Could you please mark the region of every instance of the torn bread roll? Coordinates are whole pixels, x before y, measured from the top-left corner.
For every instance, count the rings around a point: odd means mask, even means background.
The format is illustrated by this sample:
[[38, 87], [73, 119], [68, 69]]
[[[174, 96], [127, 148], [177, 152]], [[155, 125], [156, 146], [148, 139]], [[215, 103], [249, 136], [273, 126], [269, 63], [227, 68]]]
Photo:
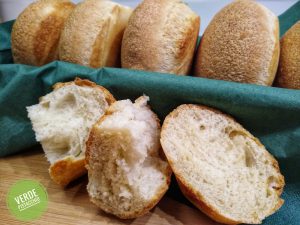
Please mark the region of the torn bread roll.
[[160, 125], [157, 116], [150, 109], [147, 104], [148, 97], [142, 96], [133, 103], [129, 100], [118, 101], [111, 105], [104, 116], [94, 125], [90, 133], [87, 143], [86, 159], [87, 163], [89, 182], [87, 188], [91, 201], [107, 213], [113, 214], [118, 217], [125, 219], [135, 218], [146, 213], [157, 204], [167, 190], [170, 182], [171, 170], [162, 153], [161, 146], [159, 141], [160, 133]]
[[86, 0], [78, 4], [67, 20], [61, 35], [59, 46], [59, 56], [60, 60], [74, 63], [95, 68], [106, 66], [113, 67], [120, 67], [120, 57], [121, 43], [124, 30], [127, 25], [128, 20], [132, 10], [129, 8], [113, 2], [104, 0]]
[[162, 127], [161, 138], [161, 143], [165, 154], [175, 175], [181, 190], [186, 197], [197, 207], [209, 216], [216, 221], [227, 224], [237, 224], [241, 223], [252, 224], [261, 223], [264, 218], [272, 214], [281, 207], [284, 201], [280, 198], [284, 185], [284, 178], [280, 172], [277, 160], [265, 149], [258, 139], [253, 136], [231, 117], [211, 108], [197, 105], [181, 105], [172, 112], [166, 117]]
[[65, 21], [75, 6], [70, 0], [38, 0], [29, 5], [17, 18], [13, 25], [11, 36], [11, 46], [14, 63], [26, 64], [31, 65], [40, 66], [58, 59], [58, 45], [61, 32]]
[[285, 33], [280, 42], [281, 48], [280, 58], [278, 72], [276, 81], [276, 85], [280, 87], [287, 88], [296, 89], [300, 89], [300, 21], [299, 21], [294, 25]]
[[200, 20], [199, 16], [190, 9], [187, 4], [180, 0], [144, 0], [134, 11], [129, 21], [123, 37], [121, 57], [122, 67], [132, 69], [166, 73], [171, 73], [180, 75], [184, 75], [188, 74], [191, 68], [194, 53], [199, 32]]
[[200, 77], [230, 81], [263, 85], [272, 85], [277, 70], [279, 57], [279, 24], [277, 16], [272, 12], [261, 4], [251, 0], [237, 0], [227, 6], [217, 13], [206, 29], [203, 35], [196, 55], [194, 75]]
[[36, 136], [36, 140], [40, 142], [48, 160], [51, 164], [49, 170], [50, 175], [54, 182], [62, 186], [66, 186], [70, 182], [86, 173], [85, 164], [85, 157], [86, 139], [93, 124], [104, 114], [106, 109], [115, 101], [114, 97], [105, 88], [87, 80], [82, 80], [78, 78], [72, 82], [62, 83], [58, 83], [54, 86], [54, 90], [50, 93], [40, 98], [39, 104], [27, 107], [28, 115], [30, 119]]

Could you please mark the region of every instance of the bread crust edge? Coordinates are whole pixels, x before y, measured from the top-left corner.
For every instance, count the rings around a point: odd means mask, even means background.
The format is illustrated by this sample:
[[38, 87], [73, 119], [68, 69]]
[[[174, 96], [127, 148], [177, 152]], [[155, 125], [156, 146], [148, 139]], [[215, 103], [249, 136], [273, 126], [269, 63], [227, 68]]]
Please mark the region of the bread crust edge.
[[[175, 176], [178, 183], [180, 189], [185, 197], [199, 209], [208, 216], [212, 219], [218, 222], [231, 225], [234, 224], [249, 223], [249, 221], [240, 221], [234, 220], [225, 216], [206, 201], [205, 201], [203, 196], [187, 183], [181, 174], [177, 172], [175, 164], [172, 160], [169, 159], [166, 153], [165, 154]], [[169, 119], [177, 116], [181, 111], [192, 108], [209, 110], [216, 113], [224, 116], [228, 119], [240, 125], [247, 135], [259, 145], [259, 146], [264, 148], [266, 155], [270, 160], [278, 173], [280, 174], [278, 183], [280, 187], [276, 191], [278, 195], [279, 200], [277, 204], [266, 216], [266, 217], [272, 214], [280, 208], [283, 204], [284, 200], [280, 198], [281, 193], [283, 192], [283, 188], [285, 184], [284, 177], [281, 173], [279, 167], [277, 160], [267, 151], [260, 141], [251, 134], [231, 116], [224, 113], [216, 109], [206, 106], [202, 105], [190, 104], [184, 104], [179, 106], [167, 115], [164, 122], [162, 126], [161, 135], [161, 143], [163, 148], [162, 140], [164, 137], [164, 131], [170, 122]], [[261, 223], [260, 219], [259, 221], [253, 221], [253, 223]]]
[[82, 157], [78, 159], [75, 158], [77, 157], [66, 157], [66, 158], [59, 160], [54, 163], [50, 165], [49, 172], [50, 176], [54, 182], [64, 187], [66, 186], [72, 181], [86, 174], [85, 161]]
[[[300, 89], [300, 75], [298, 75], [299, 79], [290, 79], [293, 77], [297, 78], [297, 74], [300, 74], [300, 55], [299, 50], [297, 53], [297, 47], [300, 48], [300, 38], [297, 43], [297, 40], [295, 36], [298, 33], [300, 37], [300, 20], [292, 26], [284, 35], [281, 39], [280, 42], [280, 46], [281, 48], [279, 64], [277, 73], [276, 78], [275, 85], [279, 87], [285, 88], [296, 89]], [[291, 64], [296, 64], [297, 66], [296, 60], [298, 57], [299, 61], [298, 67], [296, 67], [294, 71], [288, 69]], [[294, 59], [292, 56], [294, 54], [297, 56]]]

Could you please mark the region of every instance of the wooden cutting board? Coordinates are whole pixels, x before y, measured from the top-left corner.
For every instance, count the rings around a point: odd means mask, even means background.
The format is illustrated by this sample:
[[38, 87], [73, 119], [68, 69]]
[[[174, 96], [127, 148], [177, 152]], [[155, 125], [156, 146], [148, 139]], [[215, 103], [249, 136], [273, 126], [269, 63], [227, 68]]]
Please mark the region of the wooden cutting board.
[[[0, 224], [57, 224], [61, 225], [68, 224], [127, 224], [138, 225], [142, 224], [173, 225], [189, 224], [194, 225], [198, 224], [205, 225], [216, 224], [198, 210], [176, 201], [167, 196], [164, 197], [157, 206], [144, 216], [133, 220], [120, 220], [112, 216], [106, 214], [93, 205], [89, 200], [86, 189], [87, 181], [87, 175], [81, 178], [64, 189], [52, 182], [49, 176], [48, 171], [49, 165], [40, 147], [27, 150], [26, 153], [18, 154], [0, 159]], [[48, 194], [48, 207], [46, 212], [37, 220], [29, 222], [22, 222], [15, 219], [8, 210], [6, 204], [6, 195], [10, 187], [16, 182], [22, 179], [30, 179], [38, 181], [46, 187]]]

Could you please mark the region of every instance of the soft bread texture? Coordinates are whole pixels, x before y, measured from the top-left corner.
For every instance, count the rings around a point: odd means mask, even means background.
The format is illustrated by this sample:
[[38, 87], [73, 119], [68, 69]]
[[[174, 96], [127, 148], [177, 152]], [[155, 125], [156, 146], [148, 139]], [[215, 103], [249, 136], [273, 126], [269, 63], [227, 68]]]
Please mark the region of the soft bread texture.
[[29, 5], [18, 17], [13, 25], [11, 37], [11, 43], [13, 58], [15, 63], [25, 64], [39, 66], [43, 65], [58, 59], [58, 45], [61, 31], [64, 25], [66, 19], [75, 6], [76, 5], [68, 0], [39, 0]]
[[287, 31], [283, 37], [280, 42], [281, 48], [279, 67], [277, 76], [276, 85], [280, 87], [295, 89], [300, 89], [300, 21], [299, 21]]
[[281, 175], [277, 161], [273, 157], [258, 140], [254, 137], [239, 124], [230, 117], [216, 110], [207, 107], [195, 105], [181, 105], [167, 116], [163, 124], [161, 135], [161, 143], [165, 154], [175, 175], [179, 185], [184, 195], [197, 207], [213, 219], [219, 222], [227, 224], [250, 223], [250, 224], [261, 223], [266, 216], [270, 215], [280, 208], [284, 201], [280, 197], [283, 190], [284, 182], [284, 177]]
[[59, 56], [60, 60], [66, 61], [91, 67], [96, 68], [104, 66], [116, 67], [120, 66], [120, 57], [121, 43], [124, 30], [127, 25], [128, 20], [132, 10], [129, 8], [110, 1], [100, 0], [86, 0], [79, 4], [78, 4], [67, 20], [61, 35], [59, 47]]
[[157, 204], [167, 190], [170, 182], [171, 170], [162, 153], [159, 140], [160, 134], [160, 126], [157, 116], [150, 109], [147, 105], [148, 97], [142, 96], [136, 100], [134, 104], [129, 100], [118, 101], [109, 107], [107, 114], [100, 119], [93, 127], [90, 133], [87, 143], [86, 159], [87, 163], [89, 182], [87, 188], [91, 201], [103, 210], [120, 218], [126, 219], [135, 218], [146, 213]]
[[126, 68], [133, 69], [176, 74], [180, 75], [184, 75], [188, 74], [191, 68], [194, 53], [200, 25], [200, 18], [183, 2], [179, 0], [144, 0], [134, 11], [129, 20], [128, 25], [124, 33], [122, 45], [121, 59], [122, 67]]
[[49, 170], [50, 175], [53, 180], [62, 186], [66, 186], [70, 182], [86, 173], [85, 164], [85, 143], [90, 130], [92, 126], [105, 112], [109, 105], [115, 101], [114, 97], [104, 88], [90, 81], [77, 78], [74, 82], [58, 83], [54, 86], [54, 91], [40, 98], [39, 104], [27, 107], [29, 117], [32, 123], [36, 138], [41, 144], [48, 160], [51, 164]]
[[195, 62], [195, 69], [194, 74], [201, 77], [231, 81], [264, 85], [272, 85], [277, 69], [279, 57], [279, 24], [277, 16], [260, 4], [250, 0], [238, 0], [230, 4], [221, 10], [212, 20], [205, 31], [200, 43]]

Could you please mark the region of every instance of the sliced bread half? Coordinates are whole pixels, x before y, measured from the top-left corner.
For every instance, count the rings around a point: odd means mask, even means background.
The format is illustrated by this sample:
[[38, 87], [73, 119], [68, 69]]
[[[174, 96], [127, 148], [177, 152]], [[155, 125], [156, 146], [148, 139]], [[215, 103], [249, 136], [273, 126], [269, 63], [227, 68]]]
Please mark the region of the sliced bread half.
[[161, 143], [165, 154], [175, 175], [179, 185], [184, 195], [197, 207], [213, 219], [219, 222], [227, 224], [250, 223], [248, 224], [261, 223], [264, 218], [272, 214], [281, 207], [284, 201], [280, 197], [284, 184], [284, 177], [281, 175], [278, 164], [274, 157], [268, 152], [262, 144], [238, 123], [230, 117], [216, 110], [207, 107], [195, 105], [181, 105], [167, 116], [163, 124], [161, 135]]
[[65, 186], [71, 181], [85, 174], [86, 170], [84, 165], [85, 161], [85, 143], [91, 127], [104, 113], [111, 103], [115, 100], [108, 90], [89, 81], [76, 78], [74, 82], [58, 83], [54, 86], [54, 91], [40, 98], [39, 104], [27, 107], [29, 117], [32, 123], [36, 136], [36, 140], [40, 142], [45, 152], [47, 158], [51, 165], [49, 171], [51, 178], [60, 185]]
[[162, 153], [161, 146], [159, 141], [160, 133], [160, 125], [157, 117], [150, 109], [147, 104], [148, 97], [142, 96], [133, 103], [129, 100], [117, 101], [107, 110], [107, 114], [100, 119], [93, 127], [90, 133], [87, 143], [86, 159], [87, 163], [89, 182], [87, 188], [91, 201], [106, 212], [117, 216], [124, 219], [135, 218], [146, 213], [157, 204], [167, 190], [170, 182], [171, 170]]

